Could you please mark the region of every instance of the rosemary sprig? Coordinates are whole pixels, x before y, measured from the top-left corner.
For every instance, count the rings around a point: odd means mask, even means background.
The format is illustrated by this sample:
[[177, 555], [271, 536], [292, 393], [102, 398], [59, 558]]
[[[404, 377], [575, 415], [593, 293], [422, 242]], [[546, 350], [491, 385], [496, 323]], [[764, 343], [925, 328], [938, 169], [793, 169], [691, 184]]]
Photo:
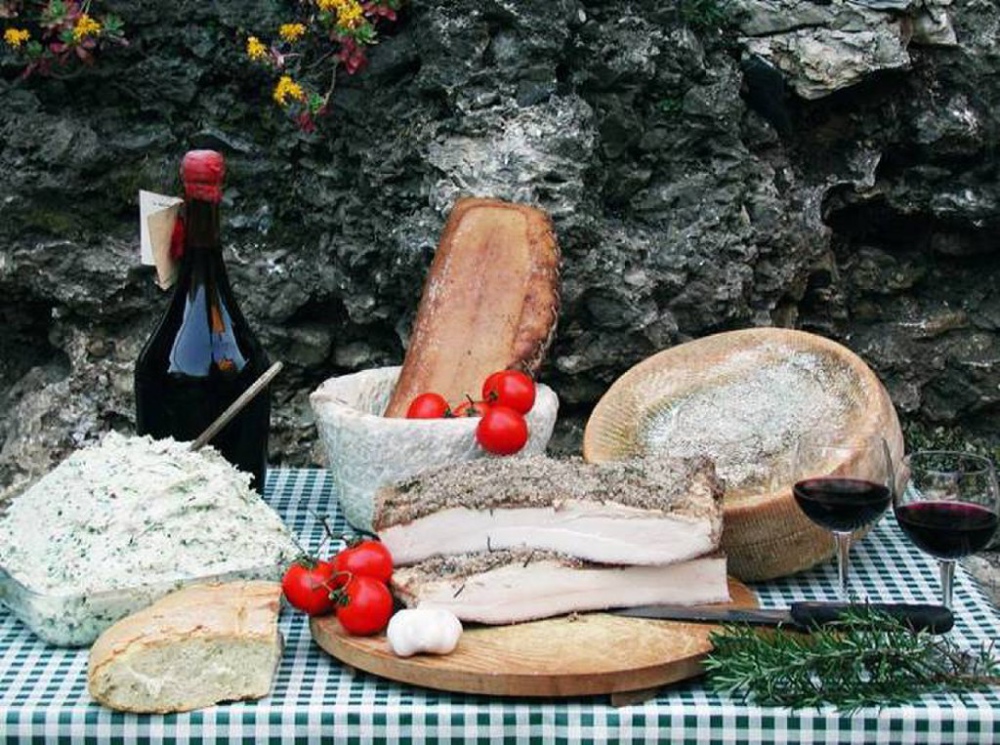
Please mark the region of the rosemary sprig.
[[806, 634], [783, 630], [760, 632], [746, 625], [729, 625], [710, 636], [715, 649], [704, 662], [713, 688], [762, 705], [814, 707], [827, 703], [845, 710], [904, 703], [927, 692], [963, 692], [1000, 684], [1000, 662], [992, 657], [993, 644], [967, 651], [946, 638], [923, 632], [915, 633], [898, 620], [862, 606], [841, 621]]

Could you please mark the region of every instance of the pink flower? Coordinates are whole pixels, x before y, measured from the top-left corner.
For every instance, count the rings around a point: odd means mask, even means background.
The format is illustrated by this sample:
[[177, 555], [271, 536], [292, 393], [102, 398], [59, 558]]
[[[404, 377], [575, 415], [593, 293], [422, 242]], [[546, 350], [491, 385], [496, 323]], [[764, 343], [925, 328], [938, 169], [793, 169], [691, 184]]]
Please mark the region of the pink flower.
[[390, 21], [395, 21], [397, 17], [396, 11], [388, 5], [377, 2], [368, 2], [363, 5], [365, 15], [385, 18]]
[[341, 47], [337, 55], [338, 59], [343, 63], [348, 74], [354, 74], [365, 67], [368, 61], [364, 49], [360, 46], [351, 37], [345, 37], [341, 39]]

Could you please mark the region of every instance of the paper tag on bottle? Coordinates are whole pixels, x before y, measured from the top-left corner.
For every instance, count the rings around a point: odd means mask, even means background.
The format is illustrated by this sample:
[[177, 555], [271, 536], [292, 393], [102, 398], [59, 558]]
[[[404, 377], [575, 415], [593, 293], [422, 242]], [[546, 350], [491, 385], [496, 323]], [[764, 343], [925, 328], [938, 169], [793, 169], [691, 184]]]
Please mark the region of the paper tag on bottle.
[[142, 264], [155, 266], [157, 271], [157, 284], [163, 289], [168, 289], [173, 283], [176, 272], [176, 262], [170, 257], [171, 236], [183, 199], [140, 190], [139, 194], [140, 214], [140, 243]]

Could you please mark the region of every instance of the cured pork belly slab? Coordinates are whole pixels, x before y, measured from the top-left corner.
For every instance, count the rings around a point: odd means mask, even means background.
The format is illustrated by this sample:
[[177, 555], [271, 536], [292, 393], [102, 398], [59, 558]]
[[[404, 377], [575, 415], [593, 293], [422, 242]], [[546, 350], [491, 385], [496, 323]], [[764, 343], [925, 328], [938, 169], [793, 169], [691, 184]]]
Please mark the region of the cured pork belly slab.
[[377, 534], [392, 553], [396, 566], [411, 565], [433, 556], [525, 548], [553, 551], [588, 561], [610, 564], [659, 565], [682, 561], [716, 551], [722, 535], [722, 487], [710, 458], [676, 459], [658, 458], [590, 464], [578, 459], [558, 459], [536, 456], [481, 459], [430, 471], [380, 490], [374, 523]]
[[392, 583], [395, 594], [409, 607], [430, 607], [450, 609], [460, 620], [495, 625], [534, 620], [573, 612], [664, 603], [693, 605], [729, 601], [725, 557], [714, 555], [663, 566], [612, 566], [591, 564], [550, 552], [528, 551], [498, 551], [430, 559], [416, 566], [399, 568], [393, 574]]

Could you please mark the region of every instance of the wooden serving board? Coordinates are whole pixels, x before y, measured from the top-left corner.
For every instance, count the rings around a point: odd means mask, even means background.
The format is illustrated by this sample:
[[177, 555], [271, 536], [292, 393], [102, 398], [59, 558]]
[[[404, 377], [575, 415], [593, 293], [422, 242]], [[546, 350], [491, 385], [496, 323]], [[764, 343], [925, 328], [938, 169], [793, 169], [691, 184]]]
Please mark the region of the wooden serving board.
[[[505, 626], [473, 626], [466, 628], [455, 652], [445, 656], [421, 655], [401, 659], [393, 654], [384, 635], [373, 637], [356, 637], [345, 634], [334, 616], [311, 618], [312, 636], [322, 649], [349, 666], [397, 681], [446, 691], [504, 696], [554, 697], [611, 694], [651, 689], [702, 674], [701, 662], [711, 649], [708, 637], [717, 625], [642, 619], [596, 612]], [[731, 607], [757, 607], [756, 597], [745, 585], [730, 579]]]

